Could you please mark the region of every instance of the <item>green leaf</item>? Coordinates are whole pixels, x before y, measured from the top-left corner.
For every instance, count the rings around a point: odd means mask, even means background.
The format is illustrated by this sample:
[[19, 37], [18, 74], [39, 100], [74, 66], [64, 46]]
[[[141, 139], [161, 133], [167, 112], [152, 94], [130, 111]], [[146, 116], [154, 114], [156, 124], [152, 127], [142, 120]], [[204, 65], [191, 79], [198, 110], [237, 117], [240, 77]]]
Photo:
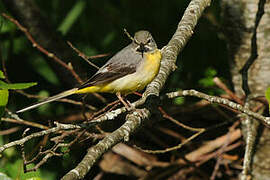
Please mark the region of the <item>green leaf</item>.
[[0, 79], [5, 79], [4, 73], [0, 70]]
[[183, 97], [178, 97], [174, 99], [174, 103], [178, 105], [180, 105], [184, 104], [184, 102], [185, 98]]
[[205, 72], [205, 76], [208, 77], [213, 77], [217, 75], [217, 71], [215, 69], [211, 68], [207, 68]]
[[66, 153], [69, 149], [68, 147], [61, 147], [61, 151], [62, 153]]
[[8, 90], [1, 90], [0, 88], [0, 118], [1, 118], [4, 112], [6, 106], [8, 102], [8, 98], [9, 94]]
[[207, 68], [204, 73], [205, 77], [199, 80], [199, 84], [203, 86], [204, 87], [209, 87], [214, 86], [215, 82], [214, 84], [213, 78], [217, 75], [217, 71], [215, 69], [211, 68]]
[[214, 82], [212, 77], [206, 77], [208, 78], [204, 78], [199, 80], [199, 84], [203, 86], [204, 87], [209, 87], [214, 86], [215, 83]]
[[265, 92], [265, 96], [268, 102], [269, 106], [269, 113], [270, 111], [270, 88], [269, 86]]
[[[5, 169], [6, 173], [11, 177], [14, 179], [18, 179], [25, 180], [33, 179], [38, 180], [36, 179], [41, 179], [41, 173], [39, 169], [36, 171], [34, 171], [26, 173], [23, 172], [23, 163], [21, 159], [19, 159], [15, 162], [6, 164]], [[34, 166], [34, 164], [31, 164], [27, 165], [27, 168], [33, 168]]]
[[71, 9], [61, 24], [58, 28], [58, 30], [62, 32], [63, 36], [64, 35], [69, 31], [71, 27], [81, 14], [84, 10], [86, 6], [86, 1], [84, 0], [79, 0], [79, 2], [78, 0], [72, 9]]
[[18, 89], [25, 89], [31, 87], [35, 85], [37, 85], [37, 84], [36, 82], [24, 83], [18, 83], [8, 84], [2, 81], [0, 81], [0, 89], [8, 90], [9, 89], [15, 90]]
[[18, 152], [16, 151], [15, 147], [12, 147], [7, 149], [3, 152], [3, 156], [8, 159], [10, 159], [14, 158], [18, 156]]
[[[8, 20], [4, 19], [1, 15], [0, 18], [0, 26], [1, 24], [0, 29], [1, 27], [0, 32], [2, 34], [14, 31], [16, 28], [16, 27], [13, 23]], [[0, 6], [1, 8], [1, 4]]]

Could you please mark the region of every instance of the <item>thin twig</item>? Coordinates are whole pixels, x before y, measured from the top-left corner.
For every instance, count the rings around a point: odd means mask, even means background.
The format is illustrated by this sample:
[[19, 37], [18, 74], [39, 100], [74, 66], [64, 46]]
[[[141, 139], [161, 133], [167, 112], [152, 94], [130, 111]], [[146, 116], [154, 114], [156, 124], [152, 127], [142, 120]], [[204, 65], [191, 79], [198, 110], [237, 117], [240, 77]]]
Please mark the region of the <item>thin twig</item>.
[[180, 126], [181, 127], [182, 127], [191, 131], [196, 132], [203, 130], [205, 128], [194, 128], [186, 125], [176, 120], [169, 115], [161, 108], [158, 109], [162, 112], [164, 118], [165, 118]]
[[27, 121], [22, 119], [16, 114], [13, 113], [6, 108], [6, 110], [8, 113], [8, 115], [12, 118], [1, 118], [2, 122], [3, 121], [14, 123], [26, 125], [39, 128], [42, 129], [48, 129], [48, 127], [44, 125], [34, 122]]
[[[200, 161], [196, 163], [196, 166], [200, 166], [201, 165], [207, 161], [217, 156], [218, 153], [218, 149], [217, 151], [210, 153], [206, 155], [200, 157]], [[223, 151], [223, 152], [227, 152], [232, 150], [244, 144], [242, 143], [244, 142], [239, 141], [226, 147]]]
[[[24, 147], [24, 143], [22, 144], [20, 144], [22, 157], [24, 163], [22, 164], [24, 164], [23, 169], [24, 169], [24, 173], [28, 172], [26, 171], [27, 167], [26, 169], [27, 162], [26, 164], [27, 161], [26, 160]], [[30, 129], [31, 128], [26, 128], [23, 133], [22, 136], [22, 138], [24, 138], [26, 134]]]
[[220, 88], [224, 90], [230, 97], [238, 103], [242, 105], [244, 104], [242, 100], [235, 95], [218, 77], [215, 77], [213, 80], [216, 85]]
[[[241, 137], [241, 130], [239, 129], [237, 129], [233, 131], [230, 131], [226, 134], [217, 138], [206, 143], [202, 146], [191, 152], [185, 155], [185, 157], [188, 161], [193, 162], [199, 161], [201, 157], [205, 155], [210, 153], [216, 149], [221, 147], [228, 139], [227, 137], [230, 136], [230, 144], [235, 141]], [[178, 160], [177, 159], [177, 163], [182, 164], [186, 164], [186, 160], [185, 162], [182, 158]]]
[[[73, 46], [71, 42], [67, 41], [68, 44], [74, 51], [78, 53], [78, 56], [82, 57], [86, 62], [97, 69], [99, 69], [99, 67], [95, 65], [95, 64], [88, 60], [91, 58], [94, 58], [91, 56], [92, 57], [88, 56], [87, 56], [79, 50]], [[95, 56], [95, 58], [100, 57], [104, 57], [108, 55], [109, 54], [103, 54], [101, 55]]]
[[229, 133], [227, 136], [227, 138], [225, 142], [222, 146], [217, 152], [218, 153], [217, 156], [217, 160], [215, 165], [214, 170], [211, 176], [210, 180], [215, 180], [215, 176], [216, 177], [221, 163], [223, 159], [222, 153], [223, 154], [226, 147], [228, 147], [228, 146], [230, 142], [230, 140], [231, 138]]
[[13, 127], [9, 129], [0, 131], [0, 136], [9, 135], [16, 132], [22, 128], [20, 127], [16, 126], [18, 127]]
[[102, 113], [104, 113], [105, 111], [108, 112], [109, 112], [113, 109], [109, 109], [108, 111], [109, 106], [110, 107], [114, 108], [115, 106], [116, 104], [116, 106], [120, 104], [120, 101], [118, 100], [114, 101], [113, 102], [108, 104], [102, 109], [92, 114], [90, 118], [88, 119], [91, 120], [95, 117], [96, 117]]
[[124, 34], [126, 34], [129, 39], [133, 41], [134, 41], [134, 39], [124, 27], [123, 31], [124, 29]]
[[41, 124], [36, 123], [34, 122], [26, 121], [21, 119], [21, 120], [10, 118], [1, 118], [1, 121], [9, 122], [12, 123], [21, 124], [34, 127], [42, 129], [48, 129], [48, 127]]
[[180, 96], [192, 96], [204, 99], [212, 103], [222, 104], [230, 107], [241, 112], [250, 116], [260, 121], [269, 127], [270, 125], [270, 117], [265, 117], [258, 113], [256, 113], [246, 108], [245, 108], [241, 105], [228, 100], [228, 99], [212, 96], [199, 92], [195, 90], [182, 90], [174, 92], [170, 93], [166, 93], [169, 98], [172, 98]]
[[62, 124], [55, 122], [56, 126], [56, 127], [49, 129], [34, 133], [18, 140], [5, 144], [2, 146], [0, 146], [0, 153], [1, 153], [5, 150], [11, 147], [23, 144], [33, 138], [43, 136], [51, 133], [56, 132], [60, 130], [68, 130], [81, 128], [80, 126], [68, 124]]
[[37, 43], [32, 36], [24, 26], [23, 26], [16, 20], [10, 16], [4, 13], [2, 13], [3, 18], [4, 17], [13, 23], [24, 33], [25, 33], [26, 37], [32, 42], [33, 46], [34, 47], [38, 49], [38, 50], [54, 60], [69, 71], [77, 81], [81, 84], [84, 82], [81, 79], [74, 70], [74, 69], [69, 66], [63, 61], [52, 53], [48, 51]]
[[[166, 47], [162, 50], [163, 58], [160, 69], [159, 73], [151, 83], [147, 87], [144, 93], [142, 98], [135, 103], [136, 105], [145, 102], [146, 98], [151, 95], [155, 95], [158, 96], [160, 91], [164, 85], [170, 73], [174, 69], [177, 56], [184, 47], [187, 42], [192, 35], [199, 18], [206, 7], [210, 5], [211, 0], [192, 0], [186, 10], [182, 19], [179, 23], [176, 31], [174, 35]], [[112, 148], [116, 144], [122, 141], [129, 141], [129, 136], [135, 132], [141, 126], [143, 121], [147, 120], [151, 114], [149, 109], [145, 109], [141, 110], [141, 113], [135, 112], [126, 116], [126, 122], [119, 128], [107, 136], [97, 144], [93, 146], [88, 149], [87, 153], [83, 159], [77, 166], [62, 177], [62, 180], [67, 180], [74, 179], [72, 180], [81, 179], [85, 177], [85, 176], [96, 162], [107, 150]], [[125, 108], [120, 110], [120, 113], [115, 113], [118, 115], [125, 111]], [[115, 118], [111, 116], [106, 119]]]
[[182, 123], [181, 123], [170, 116], [160, 107], [159, 108], [159, 109], [162, 113], [164, 118], [165, 118], [182, 127], [191, 131], [198, 132], [196, 133], [190, 137], [186, 139], [181, 143], [176, 146], [164, 149], [165, 150], [149, 150], [143, 149], [137, 146], [133, 146], [144, 152], [149, 153], [155, 154], [160, 153], [164, 153], [179, 149], [184, 145], [191, 141], [198, 136], [204, 132], [205, 132], [205, 129], [203, 128], [196, 128], [190, 127]]
[[186, 144], [188, 143], [197, 137], [204, 132], [205, 132], [205, 129], [201, 128], [199, 129], [201, 130], [188, 138], [183, 142], [179, 144], [176, 146], [175, 146], [161, 150], [149, 150], [143, 149], [135, 145], [133, 146], [140, 150], [144, 152], [153, 154], [164, 153], [180, 149], [182, 147]]

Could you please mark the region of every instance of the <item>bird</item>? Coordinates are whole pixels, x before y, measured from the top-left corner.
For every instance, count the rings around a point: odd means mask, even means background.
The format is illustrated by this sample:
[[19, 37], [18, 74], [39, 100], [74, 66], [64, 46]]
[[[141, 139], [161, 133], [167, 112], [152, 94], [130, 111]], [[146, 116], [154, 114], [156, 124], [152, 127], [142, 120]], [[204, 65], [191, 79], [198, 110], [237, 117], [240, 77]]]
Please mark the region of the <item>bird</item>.
[[27, 111], [56, 100], [75, 94], [96, 93], [115, 93], [122, 103], [126, 106], [126, 105], [122, 98], [120, 98], [136, 91], [141, 91], [155, 78], [159, 71], [162, 58], [161, 50], [159, 50], [155, 41], [150, 32], [146, 30], [140, 30], [134, 34], [134, 37], [129, 37], [133, 40], [131, 43], [118, 52], [112, 57], [90, 78], [86, 82], [79, 86], [65, 91], [50, 97], [44, 99], [37, 103], [24, 108], [20, 110], [16, 111], [16, 113], [19, 113]]

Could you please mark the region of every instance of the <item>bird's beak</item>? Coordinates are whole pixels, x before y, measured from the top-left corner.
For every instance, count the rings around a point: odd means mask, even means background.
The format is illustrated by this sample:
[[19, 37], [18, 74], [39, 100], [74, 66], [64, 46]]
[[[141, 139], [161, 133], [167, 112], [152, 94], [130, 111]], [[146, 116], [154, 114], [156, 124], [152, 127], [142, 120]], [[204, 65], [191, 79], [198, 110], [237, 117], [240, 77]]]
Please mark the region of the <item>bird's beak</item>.
[[143, 56], [144, 51], [145, 53], [145, 48], [143, 43], [141, 43], [140, 46], [139, 51], [141, 52], [142, 58]]
[[138, 51], [143, 53], [145, 50], [144, 45], [145, 44], [141, 43], [139, 45]]

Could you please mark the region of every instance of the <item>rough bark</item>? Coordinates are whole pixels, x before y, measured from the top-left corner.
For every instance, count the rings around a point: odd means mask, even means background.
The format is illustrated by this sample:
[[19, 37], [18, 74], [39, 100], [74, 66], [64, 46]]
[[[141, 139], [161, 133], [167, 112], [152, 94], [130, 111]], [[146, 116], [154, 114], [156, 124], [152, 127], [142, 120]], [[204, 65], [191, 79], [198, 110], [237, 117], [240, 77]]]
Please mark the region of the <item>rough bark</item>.
[[[192, 35], [195, 27], [199, 19], [206, 7], [210, 5], [211, 0], [192, 0], [186, 10], [180, 22], [179, 23], [175, 33], [167, 45], [163, 48], [162, 52], [163, 56], [161, 65], [159, 73], [155, 79], [148, 85], [146, 90], [143, 95], [143, 99], [138, 100], [144, 103], [147, 97], [152, 96], [158, 96], [160, 91], [164, 85], [170, 73], [174, 70], [177, 57], [179, 53], [184, 47]], [[141, 113], [133, 113], [127, 116], [126, 117], [126, 122], [119, 128], [102, 140], [96, 145], [89, 148], [87, 153], [84, 158], [77, 166], [62, 177], [62, 180], [78, 179], [82, 179], [89, 172], [91, 168], [98, 159], [108, 150], [118, 143], [124, 141], [128, 141], [130, 135], [134, 133], [136, 129], [138, 129], [142, 126], [143, 122], [147, 121], [151, 114], [152, 107], [146, 107], [148, 108], [141, 109]], [[144, 114], [144, 116], [140, 118], [140, 114]]]
[[[222, 3], [222, 7], [224, 22], [224, 31], [228, 41], [229, 57], [231, 61], [231, 68], [232, 80], [236, 94], [240, 97], [244, 95], [242, 88], [242, 77], [239, 71], [240, 71], [250, 56], [251, 52], [251, 41], [255, 24], [256, 12], [257, 14], [259, 0], [234, 0], [228, 1], [224, 0]], [[264, 8], [265, 11], [257, 29], [257, 50], [258, 56], [248, 71], [248, 84], [252, 95], [259, 95], [263, 96], [266, 89], [270, 84], [270, 50], [269, 52], [270, 44], [270, 38], [269, 34], [270, 30], [270, 2], [267, 1]], [[254, 179], [262, 180], [266, 179], [270, 179], [270, 143], [269, 128], [262, 128], [263, 130], [259, 136], [258, 142], [256, 145], [256, 150], [254, 153], [251, 173]], [[254, 136], [258, 132], [256, 122], [252, 119]], [[253, 101], [250, 105], [251, 109], [258, 104]], [[246, 128], [244, 123], [243, 126], [243, 134], [246, 135]]]

